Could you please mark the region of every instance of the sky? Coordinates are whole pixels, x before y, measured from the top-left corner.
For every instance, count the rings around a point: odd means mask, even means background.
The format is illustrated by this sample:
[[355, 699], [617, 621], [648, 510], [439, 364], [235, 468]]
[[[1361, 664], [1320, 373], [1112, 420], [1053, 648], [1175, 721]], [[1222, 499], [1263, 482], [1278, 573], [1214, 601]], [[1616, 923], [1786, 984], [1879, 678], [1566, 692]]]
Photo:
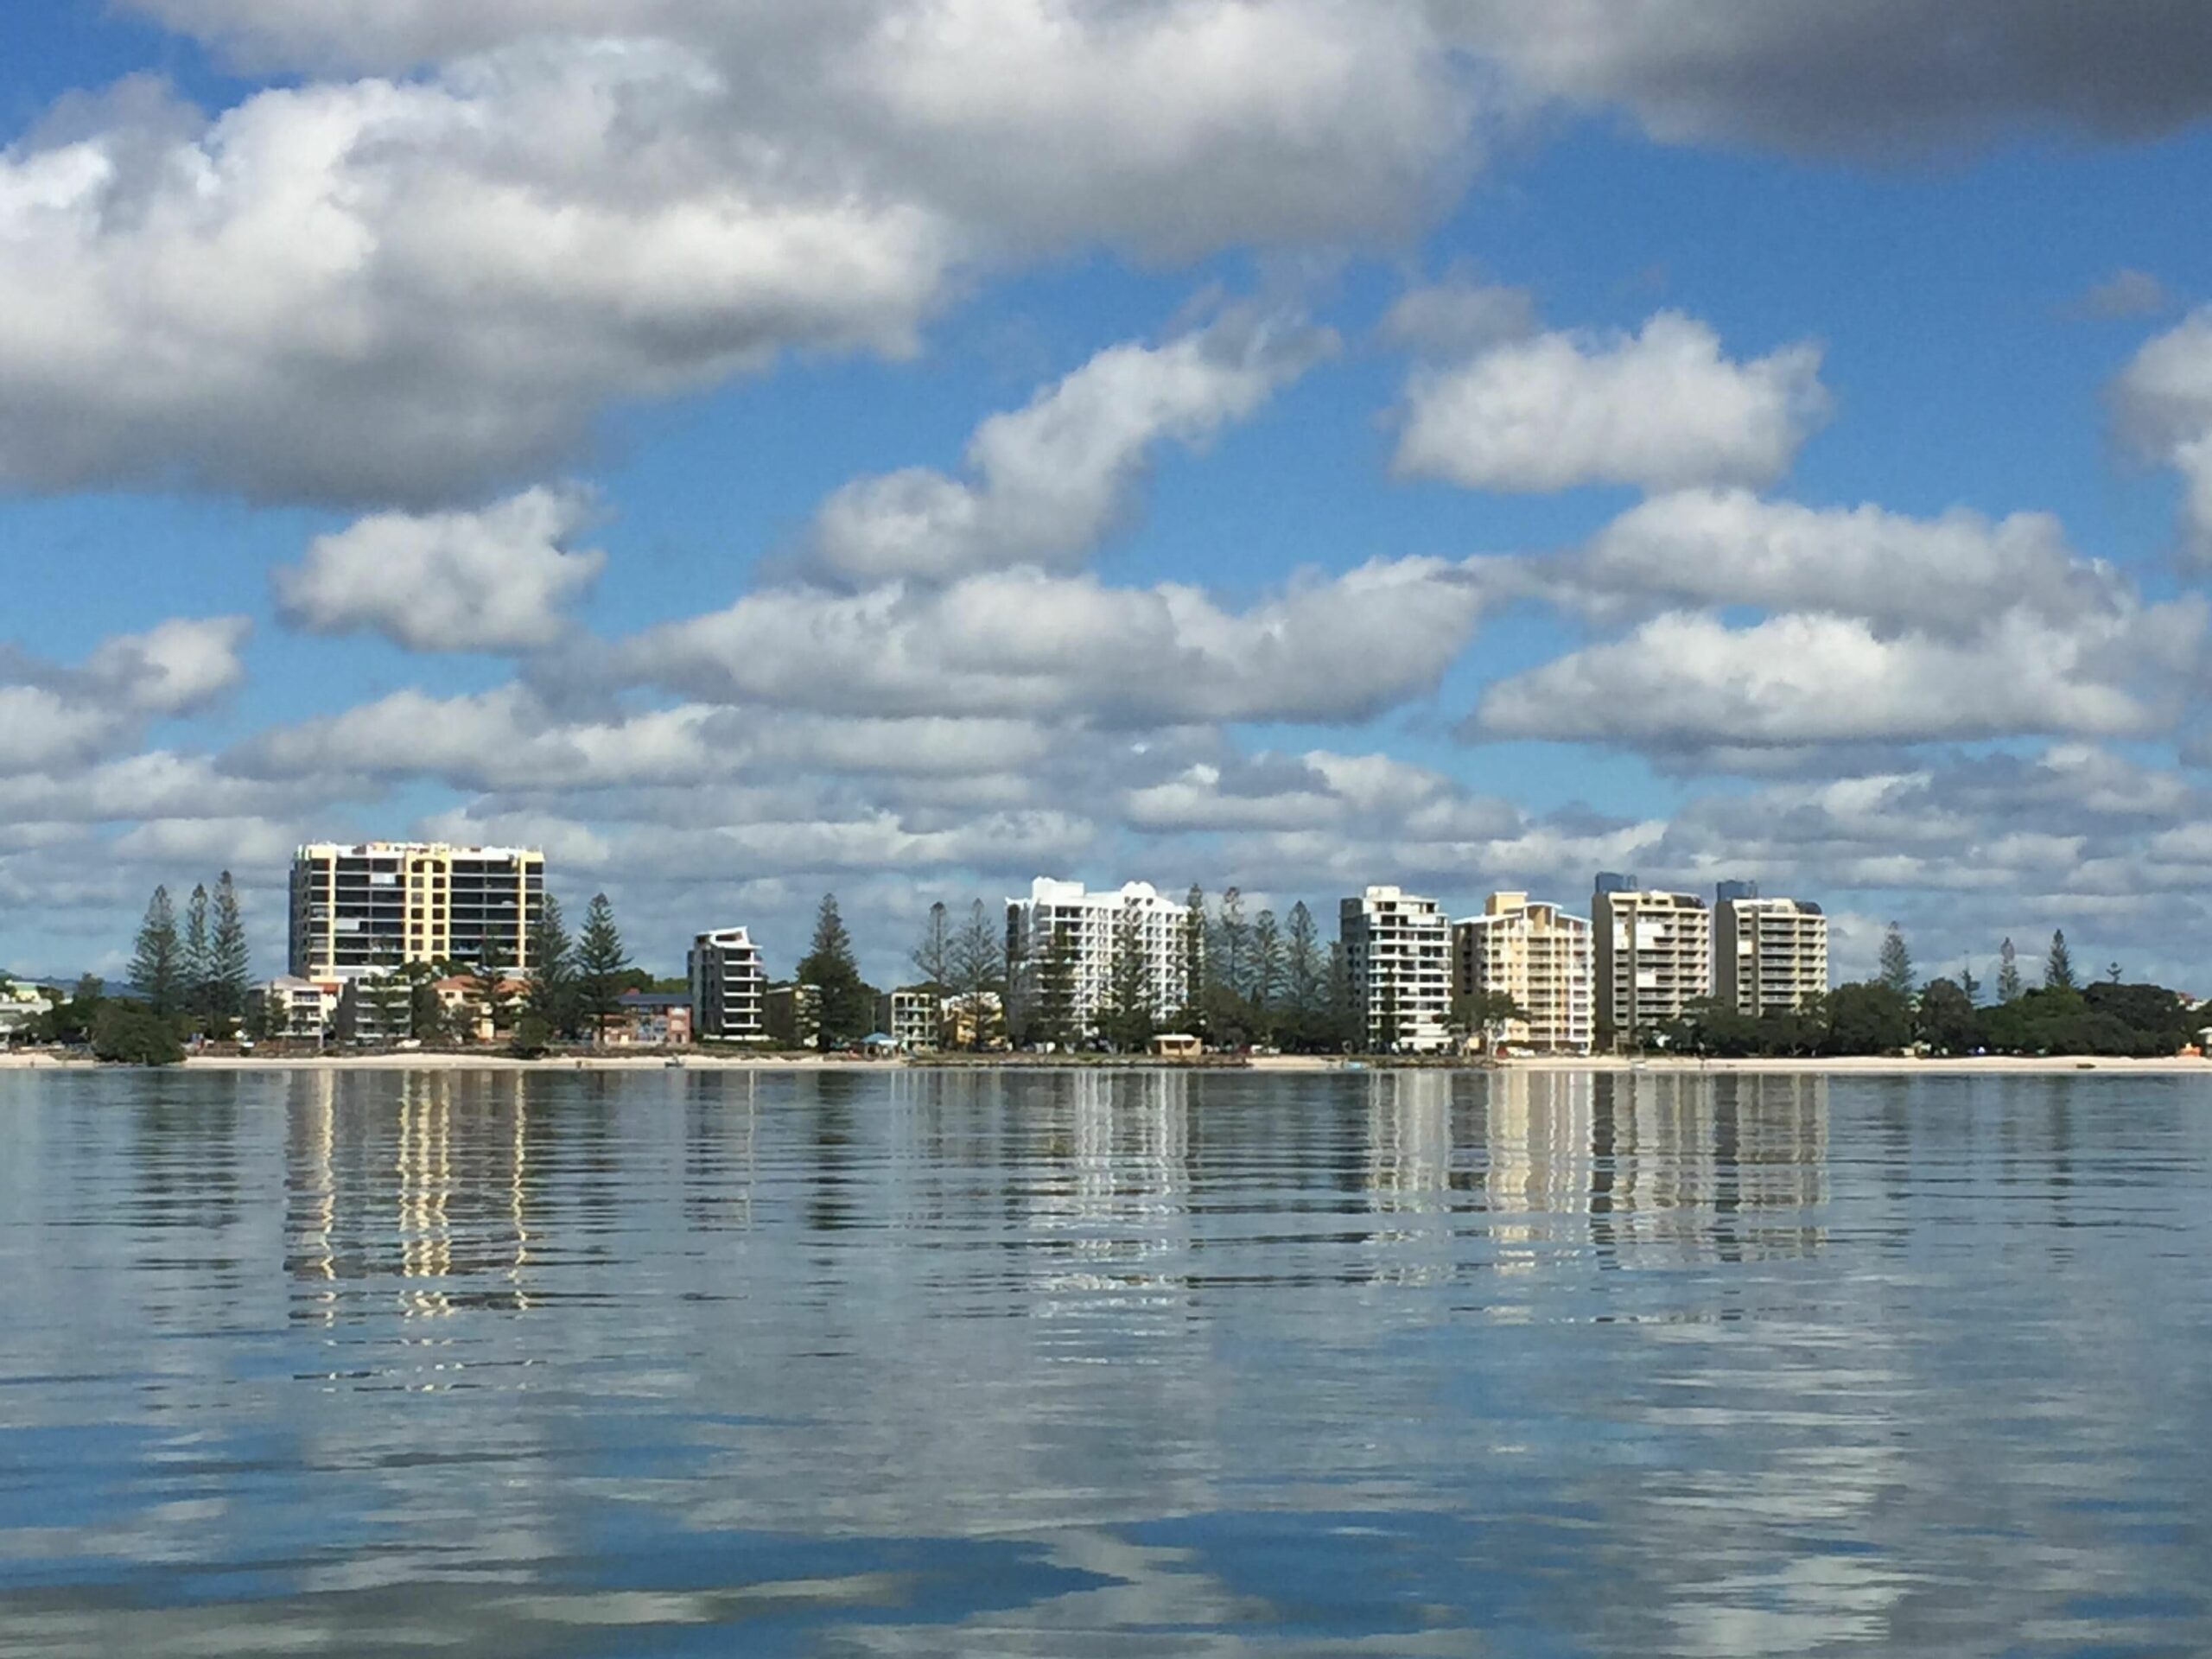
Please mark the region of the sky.
[[539, 844], [570, 911], [605, 891], [642, 963], [675, 972], [693, 932], [747, 924], [784, 972], [834, 890], [873, 976], [897, 979], [930, 904], [996, 903], [1039, 874], [1243, 891], [1250, 911], [1397, 883], [1467, 914], [1499, 887], [1580, 905], [1600, 868], [1695, 891], [1739, 878], [1829, 908], [1840, 975], [1865, 973], [1895, 920], [1924, 972], [1991, 971], [2001, 939], [2207, 993], [2207, 577], [2212, 554], [2212, 278], [2192, 199], [2212, 157], [2212, 11], [2150, 0], [57, 0], [10, 22], [0, 106], [0, 968], [117, 973], [149, 893], [236, 874], [264, 974], [281, 969], [288, 856], [303, 841], [422, 838]]

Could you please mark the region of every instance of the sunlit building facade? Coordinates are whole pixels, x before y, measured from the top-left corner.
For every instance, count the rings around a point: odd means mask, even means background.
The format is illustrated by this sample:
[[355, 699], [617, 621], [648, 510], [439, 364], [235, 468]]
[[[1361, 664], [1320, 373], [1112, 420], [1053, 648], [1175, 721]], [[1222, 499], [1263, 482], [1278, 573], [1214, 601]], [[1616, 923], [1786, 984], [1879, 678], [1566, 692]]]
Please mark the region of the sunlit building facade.
[[290, 880], [290, 974], [304, 980], [340, 981], [413, 963], [490, 963], [511, 972], [527, 974], [531, 936], [543, 912], [545, 889], [545, 855], [537, 849], [423, 843], [375, 842], [355, 845], [319, 844], [302, 847], [295, 855]]
[[1440, 1053], [1450, 1048], [1451, 928], [1438, 903], [1405, 893], [1396, 887], [1377, 886], [1341, 901], [1339, 933], [1357, 1028], [1370, 1052]]
[[1593, 960], [1596, 995], [1596, 1038], [1601, 1046], [1645, 1042], [1692, 1003], [1712, 995], [1713, 917], [1710, 908], [1696, 895], [1641, 889], [1634, 875], [1599, 874], [1592, 903]]
[[1545, 1052], [1587, 1054], [1594, 1039], [1594, 974], [1591, 921], [1563, 912], [1557, 905], [1531, 902], [1526, 893], [1503, 892], [1491, 894], [1482, 915], [1456, 922], [1452, 929], [1454, 1001], [1485, 993], [1508, 995], [1528, 1018], [1505, 1022], [1500, 1029], [1502, 1041]]
[[1131, 882], [1117, 891], [1090, 893], [1079, 882], [1038, 878], [1027, 899], [1008, 899], [1007, 905], [1007, 957], [1017, 1017], [1033, 1009], [1044, 994], [1048, 963], [1055, 949], [1062, 952], [1071, 1025], [1079, 1034], [1090, 1035], [1108, 998], [1115, 954], [1126, 929], [1133, 931], [1144, 957], [1155, 1018], [1168, 1019], [1188, 1004], [1190, 963], [1198, 944], [1192, 938], [1192, 918], [1185, 902], [1164, 895], [1150, 883]]
[[1714, 996], [1723, 1006], [1748, 1017], [1801, 1009], [1826, 995], [1829, 988], [1829, 922], [1819, 906], [1789, 898], [1761, 898], [1756, 884], [1731, 882], [1719, 887], [1714, 919]]

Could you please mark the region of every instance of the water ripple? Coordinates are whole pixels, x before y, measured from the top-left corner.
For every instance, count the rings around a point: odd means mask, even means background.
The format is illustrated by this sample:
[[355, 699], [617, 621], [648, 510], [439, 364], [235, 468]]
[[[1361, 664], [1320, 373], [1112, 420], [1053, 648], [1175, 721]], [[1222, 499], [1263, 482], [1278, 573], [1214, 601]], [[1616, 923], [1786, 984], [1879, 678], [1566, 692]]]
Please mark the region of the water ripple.
[[1275, 1655], [2195, 1654], [2212, 1650], [2202, 1376], [2212, 1351], [2205, 1192], [2212, 1103], [2190, 1079], [1450, 1075], [748, 1074], [0, 1075], [0, 1648], [11, 1655], [244, 1653]]

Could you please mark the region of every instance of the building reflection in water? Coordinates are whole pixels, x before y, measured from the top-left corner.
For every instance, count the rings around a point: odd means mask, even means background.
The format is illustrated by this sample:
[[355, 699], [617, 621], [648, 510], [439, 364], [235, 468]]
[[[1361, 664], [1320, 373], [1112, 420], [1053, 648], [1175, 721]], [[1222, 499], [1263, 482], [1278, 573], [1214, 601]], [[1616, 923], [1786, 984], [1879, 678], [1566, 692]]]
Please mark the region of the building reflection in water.
[[389, 1287], [401, 1316], [411, 1319], [449, 1318], [460, 1306], [532, 1307], [533, 1249], [539, 1228], [531, 1165], [533, 1125], [528, 1090], [519, 1075], [499, 1073], [462, 1077], [441, 1071], [359, 1074], [311, 1070], [288, 1078], [288, 1267], [296, 1286], [292, 1317], [334, 1325], [350, 1309], [375, 1312], [363, 1297], [372, 1287]]
[[1053, 1244], [1041, 1287], [1048, 1294], [1120, 1290], [1133, 1294], [1183, 1288], [1185, 1275], [1161, 1268], [1163, 1260], [1189, 1249], [1190, 1077], [1179, 1072], [1077, 1071], [1055, 1076], [1049, 1123], [1059, 1151], [1058, 1173], [1037, 1182], [1027, 1219], [1033, 1232], [1047, 1236]]
[[[1499, 1268], [1528, 1268], [1561, 1247], [1593, 1246], [1605, 1265], [1618, 1265], [1624, 1251], [1663, 1249], [1707, 1260], [1803, 1254], [1824, 1239], [1817, 1211], [1827, 1201], [1827, 1077], [1808, 1074], [1650, 1075], [1509, 1069], [1481, 1073], [1414, 1071], [1374, 1073], [1365, 1080], [1365, 1187], [1371, 1212], [1389, 1218], [1376, 1241], [1404, 1244], [1454, 1230], [1453, 1215], [1480, 1210]], [[1395, 1274], [1432, 1277], [1434, 1265]]]
[[1825, 1076], [1745, 1073], [1717, 1077], [1507, 1071], [1484, 1078], [1489, 1195], [1493, 1211], [1662, 1211], [1691, 1208], [1804, 1207], [1824, 1200], [1828, 1080]]

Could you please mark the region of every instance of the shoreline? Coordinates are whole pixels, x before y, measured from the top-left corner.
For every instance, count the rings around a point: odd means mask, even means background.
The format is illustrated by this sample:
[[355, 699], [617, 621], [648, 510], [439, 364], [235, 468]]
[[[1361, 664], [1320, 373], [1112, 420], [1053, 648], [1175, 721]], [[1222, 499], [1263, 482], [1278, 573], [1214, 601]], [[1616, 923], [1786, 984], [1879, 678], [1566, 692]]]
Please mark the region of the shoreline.
[[[364, 1071], [619, 1072], [681, 1071], [766, 1072], [1030, 1072], [1052, 1071], [1305, 1075], [1416, 1072], [1598, 1072], [1675, 1076], [1757, 1074], [1897, 1076], [2075, 1074], [2088, 1071], [2141, 1075], [2212, 1075], [2212, 1059], [2185, 1056], [2145, 1058], [2101, 1057], [1974, 1057], [1951, 1058], [1862, 1057], [1720, 1059], [1550, 1056], [1514, 1058], [1497, 1063], [1401, 1063], [1381, 1058], [1351, 1060], [1319, 1056], [1262, 1056], [1242, 1062], [1109, 1061], [1054, 1064], [1050, 1058], [933, 1060], [925, 1063], [833, 1056], [814, 1058], [655, 1053], [569, 1056], [526, 1061], [502, 1054], [412, 1053], [404, 1054], [189, 1057], [172, 1070], [191, 1072]], [[0, 1072], [98, 1071], [107, 1068], [91, 1059], [33, 1052], [0, 1054]]]

